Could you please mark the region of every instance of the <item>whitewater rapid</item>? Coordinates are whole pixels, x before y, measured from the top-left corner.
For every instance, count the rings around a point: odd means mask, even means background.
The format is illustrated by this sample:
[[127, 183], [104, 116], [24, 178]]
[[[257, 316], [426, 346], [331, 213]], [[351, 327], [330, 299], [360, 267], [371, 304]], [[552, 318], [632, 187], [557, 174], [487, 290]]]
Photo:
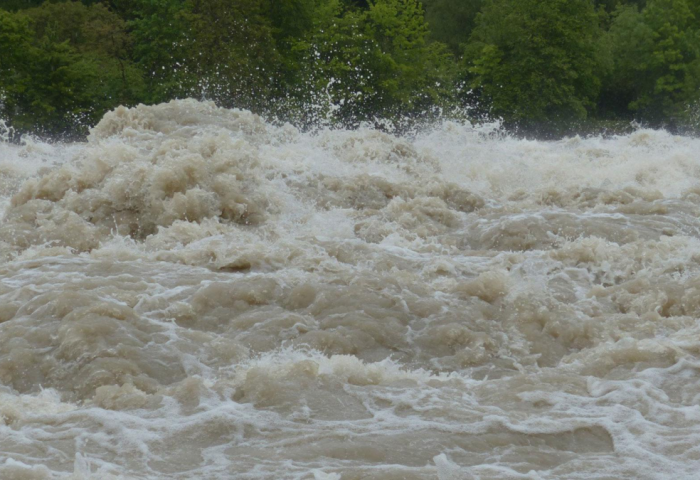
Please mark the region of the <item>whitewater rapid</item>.
[[492, 128], [445, 122], [404, 137], [366, 128], [304, 133], [289, 125], [275, 126], [250, 113], [189, 100], [111, 111], [92, 131], [88, 143], [0, 145], [0, 479], [480, 479], [700, 479], [700, 140], [647, 129], [625, 136], [541, 142], [512, 138]]

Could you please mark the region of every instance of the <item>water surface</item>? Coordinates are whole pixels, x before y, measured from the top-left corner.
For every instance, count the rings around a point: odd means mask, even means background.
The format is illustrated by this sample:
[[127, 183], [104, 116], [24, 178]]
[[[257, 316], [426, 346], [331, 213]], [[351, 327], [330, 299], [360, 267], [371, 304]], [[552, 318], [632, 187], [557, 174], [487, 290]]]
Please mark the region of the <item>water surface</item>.
[[55, 145], [33, 142], [20, 146], [0, 145], [0, 479], [148, 479], [695, 479], [700, 463], [700, 140], [643, 129], [628, 136], [543, 142], [515, 139], [468, 125], [445, 122], [416, 135], [401, 137], [370, 129], [300, 132], [291, 126], [277, 127], [252, 114], [188, 100], [112, 112], [94, 129], [87, 144]]

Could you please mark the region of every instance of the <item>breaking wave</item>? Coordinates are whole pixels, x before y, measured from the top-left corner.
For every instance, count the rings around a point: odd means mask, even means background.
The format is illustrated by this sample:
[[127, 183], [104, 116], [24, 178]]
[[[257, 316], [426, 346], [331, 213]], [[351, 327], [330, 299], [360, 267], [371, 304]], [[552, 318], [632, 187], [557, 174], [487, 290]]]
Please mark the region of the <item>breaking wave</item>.
[[92, 131], [87, 144], [51, 145], [31, 140], [20, 146], [0, 144], [0, 478], [85, 478], [506, 479], [695, 478], [700, 465], [700, 140], [648, 129], [613, 138], [572, 138], [550, 143], [511, 138], [486, 127], [446, 122], [406, 137], [371, 129], [301, 132], [291, 125], [273, 126], [252, 113], [188, 100], [111, 111]]

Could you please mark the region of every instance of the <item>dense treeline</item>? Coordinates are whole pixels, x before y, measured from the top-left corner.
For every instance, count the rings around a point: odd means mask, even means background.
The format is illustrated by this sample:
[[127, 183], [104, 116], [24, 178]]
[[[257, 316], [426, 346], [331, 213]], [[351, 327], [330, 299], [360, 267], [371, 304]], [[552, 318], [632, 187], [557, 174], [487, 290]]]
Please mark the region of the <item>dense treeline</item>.
[[80, 136], [108, 110], [120, 104], [155, 103], [183, 97], [209, 98], [224, 106], [244, 107], [304, 124], [322, 119], [349, 124], [377, 118], [411, 118], [447, 112], [504, 119], [506, 125], [523, 131], [556, 134], [635, 121], [655, 126], [698, 131], [700, 104], [700, 3], [696, 0], [349, 0], [6, 0], [0, 2], [0, 117], [17, 130], [62, 137]]

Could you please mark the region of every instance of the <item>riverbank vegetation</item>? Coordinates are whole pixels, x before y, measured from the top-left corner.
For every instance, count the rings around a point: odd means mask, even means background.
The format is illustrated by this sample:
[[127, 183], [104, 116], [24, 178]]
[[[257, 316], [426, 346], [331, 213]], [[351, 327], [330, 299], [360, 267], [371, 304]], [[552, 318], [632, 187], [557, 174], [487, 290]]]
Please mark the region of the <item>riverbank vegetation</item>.
[[507, 129], [541, 137], [624, 129], [632, 122], [684, 132], [698, 132], [700, 120], [700, 2], [693, 0], [104, 0], [65, 1], [6, 0], [0, 4], [0, 118], [16, 131], [67, 139], [83, 137], [105, 112], [119, 105], [162, 102], [183, 97], [210, 99], [223, 106], [244, 108], [301, 125], [323, 122], [353, 126], [365, 121], [408, 119], [439, 115], [502, 120]]

